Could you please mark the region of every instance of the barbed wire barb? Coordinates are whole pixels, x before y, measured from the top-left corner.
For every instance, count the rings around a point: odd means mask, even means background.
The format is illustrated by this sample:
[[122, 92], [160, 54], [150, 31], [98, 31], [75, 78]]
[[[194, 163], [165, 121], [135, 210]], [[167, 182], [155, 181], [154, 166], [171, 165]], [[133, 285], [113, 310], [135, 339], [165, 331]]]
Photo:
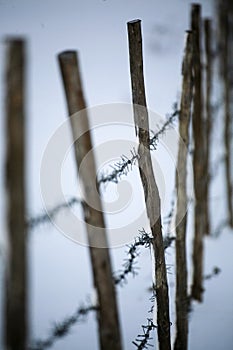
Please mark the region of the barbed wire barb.
[[154, 324], [152, 319], [150, 318], [146, 320], [148, 321], [147, 325], [142, 325], [143, 334], [139, 334], [135, 340], [136, 341], [132, 341], [133, 345], [135, 345], [138, 350], [147, 349], [149, 348], [147, 347], [153, 347], [153, 345], [149, 343], [153, 338], [151, 336], [151, 332], [158, 326], [154, 325]]
[[[112, 172], [111, 172], [106, 175], [105, 176], [106, 172], [102, 172], [99, 177], [98, 182], [100, 184], [105, 184], [109, 182], [113, 182], [116, 183], [120, 180], [122, 175], [127, 175], [129, 171], [129, 165], [131, 166], [131, 170], [132, 170], [134, 165], [136, 165], [139, 158], [139, 156], [135, 148], [134, 146], [134, 148], [130, 150], [131, 156], [131, 158], [127, 157], [126, 155], [122, 155], [120, 161], [115, 163], [114, 165], [110, 165], [111, 169], [112, 167]], [[173, 113], [167, 117], [167, 119], [160, 129], [160, 126], [157, 126], [159, 130], [159, 131], [155, 133], [152, 131], [150, 132], [154, 135], [150, 138], [150, 150], [152, 151], [156, 150], [159, 139], [165, 132], [170, 125], [172, 124], [179, 114], [179, 109], [178, 111], [177, 106], [175, 103]]]

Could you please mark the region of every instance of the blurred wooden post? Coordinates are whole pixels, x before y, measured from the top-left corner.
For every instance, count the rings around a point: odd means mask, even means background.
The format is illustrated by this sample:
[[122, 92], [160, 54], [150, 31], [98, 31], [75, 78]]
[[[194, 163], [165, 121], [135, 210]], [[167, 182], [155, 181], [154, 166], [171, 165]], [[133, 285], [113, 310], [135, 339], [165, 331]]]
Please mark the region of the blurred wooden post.
[[212, 50], [211, 46], [212, 42], [212, 37], [211, 20], [206, 18], [204, 22], [205, 42], [205, 47], [206, 67], [205, 82], [206, 80], [205, 87], [205, 112], [206, 116], [205, 123], [206, 125], [205, 129], [206, 133], [205, 137], [206, 143], [205, 172], [207, 178], [205, 191], [205, 204], [204, 202], [205, 207], [204, 212], [205, 210], [205, 234], [209, 235], [210, 233], [209, 196], [210, 178], [210, 153], [211, 147], [210, 147], [212, 127], [212, 117], [211, 106], [212, 84], [212, 77], [213, 73], [212, 68], [213, 61], [212, 56]]
[[134, 117], [136, 130], [139, 136], [139, 146], [138, 150], [139, 158], [139, 170], [143, 187], [146, 205], [147, 213], [149, 220], [153, 237], [153, 244], [155, 259], [155, 270], [157, 310], [158, 337], [160, 350], [171, 350], [170, 333], [169, 302], [168, 292], [167, 275], [165, 261], [161, 222], [161, 214], [159, 193], [153, 171], [152, 163], [149, 146], [150, 139], [149, 136], [149, 125], [144, 82], [143, 67], [142, 45], [141, 24], [141, 20], [135, 20], [127, 23], [128, 27], [129, 52], [132, 92], [132, 98], [134, 106]]
[[[86, 226], [89, 244], [89, 248], [92, 265], [94, 284], [97, 290], [99, 309], [98, 315], [99, 335], [100, 346], [102, 350], [121, 350], [122, 348], [115, 289], [112, 276], [111, 264], [106, 233], [101, 201], [98, 191], [98, 186], [96, 182], [96, 170], [87, 111], [83, 93], [78, 58], [76, 52], [72, 51], [67, 51], [62, 53], [58, 56], [60, 65], [70, 118], [75, 148], [75, 154], [78, 172], [83, 184], [86, 203], [83, 204]], [[82, 161], [86, 156], [86, 164], [81, 166]], [[81, 114], [77, 116], [72, 115], [82, 110]]]
[[179, 135], [180, 137], [177, 164], [176, 180], [177, 196], [176, 229], [176, 326], [177, 332], [174, 347], [175, 350], [186, 350], [188, 346], [188, 306], [187, 283], [187, 268], [186, 245], [187, 208], [187, 156], [189, 144], [189, 129], [191, 110], [193, 91], [192, 55], [193, 53], [192, 32], [188, 32], [186, 42], [186, 46], [182, 68], [183, 81], [179, 121]]
[[219, 39], [219, 44], [220, 72], [223, 81], [224, 107], [224, 135], [225, 157], [226, 188], [228, 219], [229, 225], [233, 228], [233, 153], [233, 140], [232, 136], [233, 130], [233, 58], [233, 4], [231, 0], [217, 0], [218, 5], [217, 9], [218, 15]]
[[193, 300], [202, 301], [202, 295], [203, 289], [202, 285], [203, 273], [203, 240], [205, 225], [204, 205], [205, 195], [205, 190], [206, 174], [204, 174], [204, 160], [205, 154], [204, 131], [203, 106], [202, 95], [202, 78], [201, 55], [200, 34], [201, 6], [198, 4], [193, 4], [192, 7], [191, 20], [192, 24], [191, 27], [193, 34], [193, 58], [194, 80], [194, 99], [192, 120], [193, 128], [194, 147], [193, 158], [194, 181], [195, 203], [194, 232], [193, 257], [193, 271], [192, 294]]
[[5, 348], [8, 350], [22, 350], [26, 349], [27, 343], [28, 324], [27, 315], [27, 297], [28, 293], [27, 280], [27, 238], [25, 218], [25, 203], [26, 199], [25, 188], [25, 42], [20, 39], [8, 39], [7, 69], [6, 74], [6, 138], [7, 142], [6, 149], [6, 169], [5, 178], [7, 190], [7, 223], [9, 250], [6, 277], [5, 306]]

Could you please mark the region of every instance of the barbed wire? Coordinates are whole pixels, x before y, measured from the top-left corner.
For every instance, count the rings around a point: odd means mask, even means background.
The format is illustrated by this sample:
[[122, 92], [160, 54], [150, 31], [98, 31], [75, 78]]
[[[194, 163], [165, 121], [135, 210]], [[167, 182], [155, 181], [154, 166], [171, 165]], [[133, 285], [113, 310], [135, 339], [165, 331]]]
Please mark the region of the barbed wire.
[[[71, 316], [67, 317], [59, 323], [55, 323], [52, 328], [49, 335], [46, 339], [42, 340], [35, 340], [32, 345], [28, 347], [28, 350], [42, 350], [50, 348], [54, 343], [58, 339], [68, 335], [70, 328], [80, 321], [85, 319], [86, 316], [92, 311], [98, 311], [98, 307], [91, 304], [85, 306], [80, 306]], [[138, 248], [143, 246], [148, 249], [152, 243], [152, 234], [146, 232], [144, 228], [142, 228], [132, 244], [128, 246], [127, 256], [128, 256], [123, 264], [123, 270], [113, 274], [113, 280], [115, 285], [119, 285], [123, 286], [127, 281], [127, 277], [130, 273], [134, 276], [138, 275], [137, 274], [137, 270], [135, 266], [135, 261], [139, 254]], [[169, 245], [164, 243], [164, 249], [167, 249]]]
[[41, 225], [50, 221], [62, 210], [72, 207], [77, 204], [81, 204], [82, 202], [82, 200], [76, 197], [71, 197], [67, 202], [59, 204], [50, 210], [34, 217], [28, 219], [27, 222], [27, 226], [29, 230], [32, 230], [39, 225]]
[[221, 269], [219, 267], [215, 266], [214, 266], [211, 273], [208, 274], [204, 276], [204, 280], [209, 280], [213, 278], [214, 277], [215, 277], [221, 273]]
[[[219, 267], [215, 266], [213, 267], [211, 272], [203, 276], [203, 281], [208, 281], [215, 277], [216, 277], [221, 273], [221, 269]], [[193, 313], [194, 308], [192, 304], [193, 300], [193, 298], [191, 294], [189, 294], [187, 298], [188, 298], [188, 312], [190, 315], [192, 311]]]
[[116, 285], [121, 284], [127, 282], [127, 276], [128, 274], [132, 274], [133, 276], [137, 275], [137, 270], [135, 266], [136, 262], [136, 258], [139, 256], [138, 247], [141, 246], [145, 246], [145, 248], [149, 248], [152, 243], [152, 235], [148, 233], [143, 229], [139, 231], [139, 236], [135, 238], [135, 242], [130, 245], [128, 245], [129, 250], [128, 248], [127, 256], [130, 256], [125, 259], [125, 263], [123, 265], [124, 269], [123, 270], [118, 272], [116, 276], [114, 276], [114, 282]]
[[28, 347], [28, 350], [42, 350], [50, 348], [54, 344], [56, 340], [63, 337], [69, 333], [71, 327], [79, 321], [84, 321], [89, 313], [92, 311], [97, 311], [98, 307], [92, 305], [88, 305], [86, 306], [81, 306], [70, 316], [64, 319], [62, 322], [54, 324], [50, 334], [46, 339], [42, 340], [37, 340], [32, 343], [33, 344]]
[[[99, 185], [104, 184], [111, 182], [118, 183], [122, 176], [128, 174], [133, 168], [137, 163], [139, 156], [134, 147], [130, 152], [132, 157], [127, 157], [126, 155], [122, 155], [120, 160], [111, 166], [112, 170], [110, 173], [102, 172], [99, 177], [98, 182]], [[76, 197], [71, 197], [67, 202], [59, 204], [47, 212], [28, 219], [27, 224], [28, 229], [31, 230], [40, 225], [48, 222], [56, 216], [60, 211], [68, 208], [73, 206], [77, 204], [81, 204], [82, 200]], [[175, 119], [179, 114], [177, 107], [177, 103], [173, 105], [174, 112], [168, 116], [166, 121], [158, 132], [154, 134], [150, 141], [150, 146], [151, 150], [156, 150], [157, 145], [160, 137], [164, 134], [168, 127], [173, 123]]]
[[135, 341], [132, 341], [133, 345], [135, 345], [138, 350], [147, 349], [149, 348], [147, 347], [153, 347], [153, 345], [149, 343], [153, 338], [151, 336], [151, 332], [158, 326], [154, 325], [152, 318], [148, 318], [147, 321], [148, 322], [147, 325], [142, 325], [143, 334], [139, 334], [136, 339]]
[[171, 236], [172, 228], [172, 222], [175, 214], [176, 206], [177, 195], [176, 194], [176, 183], [175, 185], [175, 189], [174, 187], [172, 197], [170, 205], [170, 210], [167, 215], [163, 217], [163, 225], [166, 225], [166, 231], [165, 238], [168, 240], [165, 242], [163, 243], [168, 243], [170, 246], [170, 243], [169, 238], [173, 240], [174, 237]]
[[114, 164], [110, 166], [112, 168], [112, 172], [108, 173], [107, 173], [103, 171], [100, 175], [98, 181], [98, 185], [105, 184], [111, 182], [118, 183], [121, 178], [122, 175], [127, 175], [130, 170], [132, 170], [134, 165], [136, 165], [138, 160], [139, 156], [136, 152], [135, 148], [134, 147], [131, 151], [130, 149], [131, 156], [130, 158], [125, 155], [122, 155], [120, 161], [119, 161]]
[[180, 112], [178, 109], [177, 103], [174, 103], [173, 107], [173, 111], [172, 114], [168, 115], [166, 121], [158, 132], [157, 131], [151, 139], [150, 137], [150, 149], [152, 150], [156, 150], [158, 143], [160, 137], [164, 134], [168, 127], [172, 125], [175, 119], [179, 116]]
[[214, 237], [216, 238], [220, 235], [225, 228], [229, 226], [229, 220], [227, 219], [223, 219], [218, 225], [213, 232], [214, 233], [210, 235]]
[[[157, 328], [157, 326], [153, 323], [153, 319], [148, 317], [147, 321], [147, 325], [143, 325], [141, 326], [143, 330], [143, 334], [141, 334], [137, 335], [136, 339], [132, 342], [139, 350], [148, 349], [148, 347], [153, 347], [153, 346], [149, 341], [153, 339], [151, 336], [151, 332]], [[152, 287], [149, 288], [150, 291], [152, 291], [152, 295], [150, 298], [151, 303], [152, 301], [152, 306], [148, 312], [153, 314], [154, 310], [154, 305], [156, 297], [156, 295], [155, 284], [153, 283]], [[172, 243], [174, 239], [175, 241], [175, 237], [171, 237], [168, 232], [168, 234], [163, 239], [164, 250], [166, 250]], [[167, 270], [169, 269], [168, 267]]]
[[[132, 343], [136, 346], [138, 350], [148, 349], [149, 347], [153, 347], [153, 345], [149, 342], [153, 339], [151, 336], [151, 332], [157, 328], [157, 326], [153, 323], [153, 319], [148, 317], [147, 321], [147, 325], [143, 325], [141, 326], [143, 330], [143, 334], [139, 334], [136, 338]], [[171, 246], [172, 242], [175, 240], [175, 236], [171, 236], [171, 226], [175, 211], [176, 197], [175, 191], [174, 189], [171, 202], [171, 206], [170, 210], [167, 215], [163, 218], [163, 224], [166, 225], [166, 232], [164, 237], [163, 238], [163, 242], [164, 250]], [[154, 305], [156, 297], [155, 285], [154, 284], [148, 289], [153, 292], [151, 297], [150, 298], [151, 303], [152, 301], [152, 306], [148, 312], [153, 314], [154, 310]], [[151, 236], [151, 240], [150, 244], [152, 244], [152, 238]], [[167, 266], [168, 271], [170, 267]]]
[[[122, 175], [127, 175], [130, 170], [132, 170], [134, 165], [136, 165], [139, 158], [139, 156], [134, 147], [130, 152], [131, 153], [131, 157], [127, 157], [126, 155], [121, 156], [121, 157], [120, 161], [110, 166], [113, 170], [111, 172], [107, 173], [103, 171], [100, 175], [98, 181], [98, 185], [105, 184], [111, 182], [118, 183], [121, 178]], [[153, 133], [153, 135], [150, 139], [150, 150], [154, 151], [157, 147], [159, 140], [159, 139], [172, 124], [179, 114], [179, 110], [177, 108], [177, 104], [175, 103], [173, 107], [173, 111], [174, 110], [172, 114], [167, 116], [167, 119], [165, 123], [164, 123], [159, 131], [155, 133], [151, 132]]]
[[[129, 256], [125, 259], [125, 263], [123, 263], [123, 270], [117, 272], [116, 276], [112, 277], [114, 278], [114, 282], [116, 285], [126, 283], [127, 281], [127, 275], [132, 273], [133, 277], [137, 275], [137, 270], [138, 270], [135, 266], [137, 262], [136, 258], [140, 255], [138, 249], [139, 246], [143, 246], [146, 248], [150, 248], [153, 244], [153, 238], [151, 233], [146, 232], [144, 228], [140, 229], [142, 230], [138, 230], [139, 234], [140, 235], [135, 238], [134, 244], [133, 242], [132, 244], [127, 246], [128, 247], [127, 256]], [[166, 235], [163, 238], [163, 242], [164, 250], [171, 246], [172, 243], [175, 239], [176, 238]]]
[[[62, 322], [54, 324], [49, 336], [43, 340], [36, 340], [27, 350], [43, 350], [51, 347], [57, 339], [61, 338], [68, 334], [72, 326], [88, 315], [90, 311], [97, 311], [98, 307], [91, 305], [79, 307], [72, 315], [64, 319]], [[128, 246], [127, 257], [123, 265], [123, 270], [113, 275], [113, 278], [115, 285], [122, 285], [127, 282], [127, 277], [130, 273], [134, 276], [137, 275], [136, 259], [139, 255], [138, 248], [141, 246], [150, 247], [152, 242], [152, 235], [143, 229], [139, 231], [139, 235], [132, 244]], [[109, 182], [113, 182], [117, 183], [121, 178], [122, 175], [127, 175], [130, 170], [136, 165], [138, 159], [138, 155], [135, 149], [130, 151], [132, 157], [128, 158], [126, 155], [121, 156], [121, 160], [112, 166], [113, 169], [111, 173], [106, 174], [102, 173], [100, 178], [98, 181], [99, 184], [105, 184]], [[49, 211], [28, 220], [27, 223], [29, 230], [33, 229], [37, 226], [50, 221], [62, 210], [77, 204], [81, 204], [82, 200], [73, 196], [65, 203], [60, 204], [53, 208]], [[167, 120], [162, 127], [150, 140], [150, 146], [151, 150], [155, 150], [157, 146], [159, 138], [172, 123], [179, 113], [176, 109], [171, 116]], [[139, 349], [147, 348], [150, 337], [149, 335], [151, 330], [155, 327], [152, 321], [148, 319], [148, 326], [142, 326], [145, 339], [137, 339], [134, 343]], [[168, 248], [175, 238], [166, 236], [164, 239], [164, 249]], [[138, 338], [142, 337], [140, 334]]]
[[[128, 157], [125, 155], [120, 156], [120, 160], [113, 165], [111, 165], [112, 171], [108, 173], [102, 172], [99, 177], [98, 182], [99, 185], [104, 184], [111, 182], [118, 183], [122, 176], [128, 174], [133, 168], [137, 163], [139, 156], [134, 147], [130, 152], [132, 157]], [[39, 225], [46, 223], [50, 221], [62, 210], [73, 206], [77, 204], [81, 204], [82, 200], [76, 197], [71, 197], [67, 202], [59, 204], [53, 208], [49, 211], [28, 219], [27, 222], [27, 226], [29, 230], [32, 230]], [[150, 140], [150, 149], [155, 151], [160, 137], [164, 134], [168, 127], [171, 126], [175, 119], [179, 115], [179, 111], [177, 108], [176, 102], [173, 107], [173, 113], [167, 116], [167, 120], [166, 121], [158, 132], [154, 133], [153, 137]]]

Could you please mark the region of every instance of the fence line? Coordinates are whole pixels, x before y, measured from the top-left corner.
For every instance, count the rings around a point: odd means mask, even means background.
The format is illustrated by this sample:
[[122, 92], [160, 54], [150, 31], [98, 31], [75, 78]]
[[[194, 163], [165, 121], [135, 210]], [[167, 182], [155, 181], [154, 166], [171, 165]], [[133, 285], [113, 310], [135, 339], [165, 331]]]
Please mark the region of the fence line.
[[[112, 172], [105, 174], [102, 172], [98, 180], [98, 185], [105, 184], [112, 182], [117, 183], [121, 180], [121, 176], [127, 175], [130, 170], [132, 170], [132, 167], [137, 164], [138, 154], [135, 149], [130, 150], [131, 155], [131, 159], [123, 155], [121, 156], [121, 160], [110, 167], [113, 168]], [[29, 230], [33, 230], [39, 225], [43, 224], [51, 220], [49, 218], [54, 218], [58, 213], [64, 209], [71, 207], [77, 204], [82, 204], [82, 200], [76, 197], [72, 197], [65, 203], [61, 203], [56, 206], [47, 212], [30, 218], [27, 221], [27, 223]], [[155, 150], [160, 138], [166, 131], [174, 122], [179, 115], [179, 110], [174, 109], [173, 113], [169, 115], [167, 120], [165, 121], [160, 130], [153, 135], [150, 139], [151, 150], [153, 151]]]
[[[70, 328], [75, 324], [81, 320], [83, 316], [87, 316], [91, 311], [98, 311], [98, 307], [91, 304], [84, 306], [84, 302], [71, 316], [67, 317], [62, 321], [58, 323], [54, 323], [54, 325], [49, 335], [46, 339], [42, 340], [39, 339], [34, 341], [28, 348], [28, 350], [43, 350], [52, 347], [55, 342], [59, 339], [67, 335], [68, 335]], [[136, 262], [136, 258], [140, 256], [138, 249], [139, 247], [143, 247], [147, 248], [151, 247], [152, 239], [151, 233], [147, 233], [144, 229], [139, 230], [139, 235], [135, 238], [134, 243], [128, 245], [127, 257], [122, 265], [124, 270], [113, 273], [112, 277], [115, 285], [118, 286], [122, 286], [126, 284], [128, 275], [136, 276], [138, 273], [135, 267]], [[164, 249], [167, 249], [172, 243], [175, 237], [171, 238], [165, 237], [164, 242]]]

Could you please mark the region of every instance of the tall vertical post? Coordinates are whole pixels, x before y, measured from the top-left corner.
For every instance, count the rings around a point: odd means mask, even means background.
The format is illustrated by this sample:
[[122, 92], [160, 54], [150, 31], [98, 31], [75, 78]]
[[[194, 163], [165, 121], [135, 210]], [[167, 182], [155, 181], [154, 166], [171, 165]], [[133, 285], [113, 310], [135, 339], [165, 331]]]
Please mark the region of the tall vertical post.
[[167, 278], [161, 223], [161, 209], [159, 191], [154, 176], [150, 151], [149, 124], [144, 82], [142, 46], [141, 23], [140, 19], [128, 22], [128, 30], [129, 52], [131, 80], [132, 93], [132, 97], [134, 112], [135, 127], [139, 137], [139, 146], [138, 150], [139, 158], [139, 170], [144, 193], [147, 212], [153, 238], [153, 245], [155, 260], [155, 287], [157, 306], [157, 318], [158, 332], [159, 350], [171, 350], [170, 331], [169, 300]]
[[177, 332], [174, 347], [175, 350], [186, 350], [188, 346], [188, 306], [187, 283], [187, 267], [186, 244], [187, 212], [187, 205], [188, 201], [187, 194], [187, 156], [189, 144], [189, 130], [193, 90], [193, 78], [192, 65], [193, 53], [192, 32], [187, 33], [186, 45], [182, 68], [183, 81], [182, 86], [182, 93], [180, 106], [179, 127], [179, 137], [180, 135], [178, 153], [176, 177], [177, 200], [176, 223], [176, 326]]
[[224, 108], [224, 128], [225, 166], [226, 181], [225, 182], [225, 190], [227, 202], [227, 206], [228, 222], [230, 227], [233, 228], [233, 169], [233, 143], [232, 139], [233, 127], [233, 59], [232, 61], [233, 54], [233, 4], [231, 0], [218, 0], [217, 4], [219, 36], [219, 52], [218, 52], [220, 60], [220, 70], [223, 86]]
[[200, 30], [201, 16], [201, 6], [198, 4], [192, 4], [191, 23], [191, 27], [193, 34], [193, 59], [194, 81], [194, 97], [192, 121], [193, 129], [194, 148], [193, 157], [194, 183], [195, 202], [194, 219], [194, 231], [193, 254], [193, 271], [192, 294], [193, 300], [202, 301], [202, 295], [203, 289], [202, 285], [203, 277], [203, 239], [205, 227], [205, 218], [204, 205], [205, 195], [206, 175], [204, 172], [204, 160], [206, 149], [205, 151], [204, 132], [203, 105], [202, 94], [202, 77], [201, 54], [201, 46], [200, 42], [201, 34]]
[[208, 236], [210, 233], [210, 223], [209, 202], [210, 182], [211, 178], [210, 171], [210, 152], [211, 148], [210, 145], [211, 141], [212, 123], [213, 118], [212, 117], [211, 106], [212, 84], [212, 74], [213, 76], [212, 65], [213, 63], [211, 43], [212, 43], [212, 36], [211, 19], [205, 19], [204, 22], [205, 44], [205, 59], [206, 63], [205, 78], [205, 134], [206, 147], [205, 162], [205, 172], [207, 179], [206, 178], [205, 197], [205, 204], [204, 202], [205, 208], [204, 207], [205, 215], [205, 232]]
[[9, 246], [5, 286], [5, 348], [8, 350], [25, 350], [27, 343], [28, 324], [27, 319], [27, 298], [28, 294], [27, 281], [27, 236], [25, 220], [26, 195], [25, 192], [25, 42], [20, 39], [11, 39], [7, 41], [8, 46], [6, 80], [6, 166], [5, 179], [7, 190], [7, 229]]
[[[92, 268], [94, 283], [97, 292], [99, 307], [98, 316], [99, 334], [100, 350], [122, 350], [121, 335], [118, 314], [116, 296], [112, 275], [111, 263], [106, 233], [103, 211], [98, 186], [96, 179], [96, 168], [91, 138], [88, 116], [83, 92], [78, 58], [76, 52], [72, 51], [67, 51], [62, 53], [58, 56], [67, 102], [73, 136], [76, 161], [78, 173], [83, 183], [85, 199], [82, 203], [84, 211]], [[85, 166], [80, 165], [86, 156]]]

